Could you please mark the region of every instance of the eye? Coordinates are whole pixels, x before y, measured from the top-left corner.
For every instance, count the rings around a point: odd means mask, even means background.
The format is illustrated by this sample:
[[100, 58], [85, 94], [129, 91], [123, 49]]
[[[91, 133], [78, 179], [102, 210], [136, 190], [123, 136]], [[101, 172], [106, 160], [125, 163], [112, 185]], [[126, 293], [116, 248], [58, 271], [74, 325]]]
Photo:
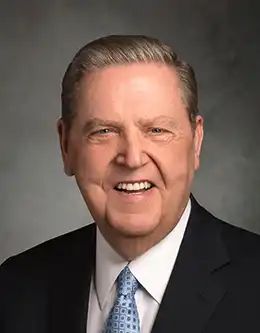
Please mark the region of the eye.
[[90, 134], [92, 135], [104, 135], [115, 132], [115, 130], [111, 128], [102, 128], [100, 129], [95, 131]]
[[99, 134], [106, 134], [110, 132], [110, 129], [108, 128], [103, 128], [105, 129], [101, 129], [96, 132]]
[[165, 132], [166, 130], [162, 128], [151, 128], [150, 130], [152, 134], [160, 134]]

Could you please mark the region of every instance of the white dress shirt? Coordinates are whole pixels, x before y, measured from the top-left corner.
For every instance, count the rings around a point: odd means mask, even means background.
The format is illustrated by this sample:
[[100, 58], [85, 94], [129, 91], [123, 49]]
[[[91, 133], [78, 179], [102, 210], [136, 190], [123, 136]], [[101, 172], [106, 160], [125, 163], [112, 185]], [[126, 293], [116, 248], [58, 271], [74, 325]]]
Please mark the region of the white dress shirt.
[[96, 270], [95, 274], [92, 278], [90, 289], [88, 314], [87, 329], [87, 333], [101, 333], [104, 327], [105, 323], [110, 311], [113, 306], [116, 295], [116, 280], [119, 274], [126, 265], [129, 265], [130, 270], [139, 282], [142, 287], [137, 290], [135, 296], [140, 322], [141, 333], [150, 333], [161, 302], [179, 251], [180, 246], [187, 224], [191, 208], [190, 199], [179, 221], [173, 230], [161, 241], [146, 252], [129, 263], [118, 254], [107, 242], [97, 227], [96, 254]]

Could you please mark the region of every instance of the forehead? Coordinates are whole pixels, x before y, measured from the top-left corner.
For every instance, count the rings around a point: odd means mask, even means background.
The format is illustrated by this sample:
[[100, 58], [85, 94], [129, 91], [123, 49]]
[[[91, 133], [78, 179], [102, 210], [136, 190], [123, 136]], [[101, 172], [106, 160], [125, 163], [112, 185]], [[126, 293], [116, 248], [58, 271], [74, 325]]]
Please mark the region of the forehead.
[[154, 63], [140, 63], [136, 64], [115, 65], [96, 70], [85, 75], [80, 83], [78, 92], [77, 105], [77, 110], [82, 109], [90, 115], [98, 113], [106, 115], [108, 113], [113, 114], [114, 112], [119, 113], [124, 111], [124, 115], [135, 112], [140, 114], [145, 112], [156, 113], [155, 116], [162, 112], [184, 107], [181, 96], [180, 81], [175, 69], [171, 66]]

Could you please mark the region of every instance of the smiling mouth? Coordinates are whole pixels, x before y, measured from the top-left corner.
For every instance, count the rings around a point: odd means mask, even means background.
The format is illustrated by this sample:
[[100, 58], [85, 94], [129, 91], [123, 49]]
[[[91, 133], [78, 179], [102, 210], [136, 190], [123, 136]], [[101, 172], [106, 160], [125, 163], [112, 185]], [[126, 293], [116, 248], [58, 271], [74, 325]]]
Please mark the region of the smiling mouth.
[[155, 186], [153, 183], [146, 181], [142, 182], [136, 183], [138, 182], [132, 183], [121, 183], [117, 184], [114, 188], [116, 191], [121, 192], [128, 194], [134, 194], [143, 193], [149, 191]]

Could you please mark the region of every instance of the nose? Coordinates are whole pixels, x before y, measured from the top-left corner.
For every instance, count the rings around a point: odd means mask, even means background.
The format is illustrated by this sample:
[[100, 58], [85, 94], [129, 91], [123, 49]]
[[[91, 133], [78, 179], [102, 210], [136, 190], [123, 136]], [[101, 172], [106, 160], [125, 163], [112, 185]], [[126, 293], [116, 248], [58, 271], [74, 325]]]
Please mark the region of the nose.
[[144, 151], [144, 143], [139, 133], [131, 133], [133, 134], [129, 134], [120, 142], [119, 147], [118, 156], [117, 154], [116, 160], [117, 164], [133, 169], [139, 168], [140, 167], [144, 165], [147, 161], [147, 156]]

